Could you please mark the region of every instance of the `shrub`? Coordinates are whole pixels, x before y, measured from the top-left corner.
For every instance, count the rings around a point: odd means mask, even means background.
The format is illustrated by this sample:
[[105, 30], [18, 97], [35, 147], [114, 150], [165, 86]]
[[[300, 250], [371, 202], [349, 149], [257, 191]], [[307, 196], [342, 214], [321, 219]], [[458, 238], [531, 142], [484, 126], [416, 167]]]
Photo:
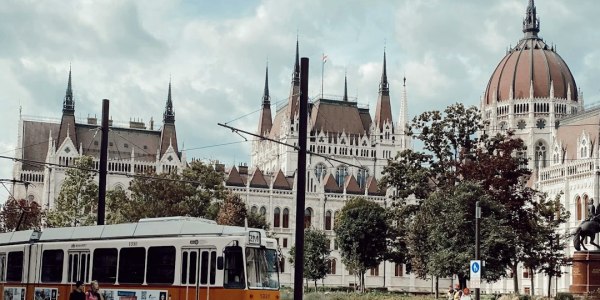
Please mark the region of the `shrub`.
[[555, 297], [556, 300], [574, 300], [574, 296], [570, 293], [566, 293], [562, 292], [564, 293], [557, 293], [557, 295]]

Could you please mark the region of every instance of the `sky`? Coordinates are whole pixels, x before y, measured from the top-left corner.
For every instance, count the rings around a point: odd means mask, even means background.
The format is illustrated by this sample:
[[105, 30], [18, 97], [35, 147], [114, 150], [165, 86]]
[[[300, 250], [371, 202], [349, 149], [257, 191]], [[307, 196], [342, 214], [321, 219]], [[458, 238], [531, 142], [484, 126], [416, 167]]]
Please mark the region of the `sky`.
[[[151, 117], [160, 127], [170, 79], [180, 149], [185, 150], [188, 159], [218, 160], [228, 165], [250, 162], [250, 143], [216, 123], [225, 123], [249, 131], [257, 130], [267, 62], [269, 67], [269, 86], [272, 103], [280, 103], [288, 97], [297, 38], [300, 46], [300, 56], [310, 58], [309, 94], [314, 97], [320, 93], [322, 74], [324, 94], [339, 95], [343, 94], [344, 74], [347, 74], [349, 96], [370, 107], [374, 115], [384, 50], [387, 54], [387, 67], [394, 120], [398, 118], [403, 76], [406, 80], [410, 118], [425, 111], [441, 109], [456, 102], [477, 106], [493, 71], [511, 45], [515, 45], [522, 36], [522, 23], [527, 0], [410, 0], [382, 1], [261, 0], [199, 1], [186, 0], [152, 1], [109, 0], [105, 1], [80, 0], [32, 1], [8, 0], [0, 4], [0, 127], [0, 155], [15, 156], [19, 116], [56, 119], [60, 118], [70, 66], [72, 70], [77, 119], [101, 114], [101, 99], [110, 99], [110, 115], [116, 123], [137, 119], [148, 123]], [[587, 105], [600, 102], [600, 32], [599, 7], [596, 0], [537, 0], [536, 5], [541, 24], [540, 36], [548, 43], [556, 45], [558, 54], [567, 62]], [[12, 160], [0, 159], [0, 179], [12, 178]], [[7, 199], [8, 193], [0, 186], [0, 199]], [[321, 57], [324, 52], [328, 58], [322, 71]]]

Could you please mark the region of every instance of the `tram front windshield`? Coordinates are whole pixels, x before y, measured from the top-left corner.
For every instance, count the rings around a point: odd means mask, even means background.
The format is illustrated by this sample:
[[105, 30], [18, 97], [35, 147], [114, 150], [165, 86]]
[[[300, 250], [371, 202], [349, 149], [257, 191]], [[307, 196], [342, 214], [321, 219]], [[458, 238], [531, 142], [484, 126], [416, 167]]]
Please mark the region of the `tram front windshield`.
[[253, 248], [249, 247], [245, 249], [246, 261], [246, 267], [248, 288], [253, 289], [279, 289], [278, 258], [276, 250], [263, 248]]

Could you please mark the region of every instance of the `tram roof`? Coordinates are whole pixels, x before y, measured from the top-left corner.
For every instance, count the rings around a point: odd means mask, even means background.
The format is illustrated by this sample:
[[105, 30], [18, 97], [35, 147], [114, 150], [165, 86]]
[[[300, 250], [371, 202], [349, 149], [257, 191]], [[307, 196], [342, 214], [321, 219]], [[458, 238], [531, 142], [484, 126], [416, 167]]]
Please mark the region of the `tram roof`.
[[[2, 233], [0, 235], [0, 244], [16, 244], [39, 240], [41, 242], [72, 240], [120, 239], [129, 238], [152, 237], [191, 236], [245, 236], [250, 229], [242, 227], [219, 225], [214, 221], [200, 218], [182, 217], [170, 217], [168, 218], [161, 218], [143, 219], [136, 223], [127, 223], [111, 225], [84, 226], [76, 227], [46, 228], [36, 237], [36, 231], [30, 230]], [[260, 231], [262, 236], [265, 237], [265, 231], [261, 229], [251, 229]]]

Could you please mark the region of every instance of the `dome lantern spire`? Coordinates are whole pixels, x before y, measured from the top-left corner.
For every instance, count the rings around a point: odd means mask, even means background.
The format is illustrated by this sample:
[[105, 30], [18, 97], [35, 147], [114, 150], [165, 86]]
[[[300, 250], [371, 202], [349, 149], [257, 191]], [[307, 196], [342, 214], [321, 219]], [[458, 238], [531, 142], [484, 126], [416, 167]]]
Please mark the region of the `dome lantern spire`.
[[529, 2], [526, 11], [526, 15], [523, 21], [523, 31], [525, 34], [525, 38], [537, 38], [537, 34], [539, 33], [540, 29], [540, 23], [537, 17], [536, 9], [535, 5], [534, 0], [529, 0]]

